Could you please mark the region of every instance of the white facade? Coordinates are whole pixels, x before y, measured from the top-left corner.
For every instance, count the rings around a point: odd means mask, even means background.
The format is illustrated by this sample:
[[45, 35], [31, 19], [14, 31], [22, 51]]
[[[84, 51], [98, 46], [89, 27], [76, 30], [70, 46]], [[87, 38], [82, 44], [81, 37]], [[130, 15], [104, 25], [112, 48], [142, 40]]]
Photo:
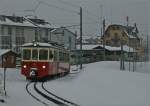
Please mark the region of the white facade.
[[[8, 16], [0, 16], [0, 48], [2, 49], [6, 49], [10, 48], [16, 50], [14, 51], [19, 51], [20, 46], [25, 43], [32, 42], [34, 39], [35, 41], [35, 35], [39, 36], [38, 37], [38, 40], [47, 39], [49, 38], [47, 37], [50, 36], [50, 31], [48, 34], [47, 30], [48, 32], [50, 28], [50, 24], [49, 26], [47, 25], [44, 26], [44, 22], [43, 25], [39, 25], [40, 27], [41, 28], [37, 28], [37, 26], [36, 26], [32, 23], [31, 23], [26, 20], [22, 18], [24, 17]], [[14, 21], [15, 17], [16, 18], [24, 20], [20, 22], [19, 20]], [[46, 24], [48, 24], [47, 22]], [[47, 38], [45, 38], [46, 36]]]
[[22, 44], [34, 41], [35, 39], [41, 42], [56, 42], [71, 50], [73, 50], [75, 47], [75, 34], [68, 30], [69, 29], [63, 28], [59, 28], [55, 30], [51, 30], [54, 29], [48, 22], [45, 22], [45, 20], [39, 19], [27, 19], [22, 17], [14, 16], [8, 16], [0, 15], [0, 48], [3, 49], [10, 49], [10, 48], [18, 52], [20, 51], [20, 47]]
[[56, 42], [61, 45], [62, 45], [66, 48], [70, 50], [74, 50], [75, 49], [76, 41], [76, 34], [72, 33], [71, 31], [67, 29], [62, 27], [63, 28], [59, 28], [52, 30], [51, 35], [51, 40], [52, 42]]

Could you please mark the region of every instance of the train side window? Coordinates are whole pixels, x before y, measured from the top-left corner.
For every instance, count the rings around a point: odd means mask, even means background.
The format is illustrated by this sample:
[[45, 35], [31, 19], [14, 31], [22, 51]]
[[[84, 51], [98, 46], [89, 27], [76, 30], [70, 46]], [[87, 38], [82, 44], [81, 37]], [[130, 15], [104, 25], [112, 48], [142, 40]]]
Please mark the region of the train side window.
[[31, 50], [27, 49], [24, 49], [23, 52], [23, 59], [26, 60], [30, 60], [31, 58]]
[[61, 52], [59, 52], [59, 60], [62, 61], [63, 61], [63, 53]]
[[63, 61], [66, 62], [66, 53], [63, 53]]
[[49, 51], [49, 58], [50, 60], [53, 59], [54, 56], [53, 55], [52, 51], [50, 49]]
[[54, 54], [54, 60], [57, 61], [58, 59], [58, 53], [55, 49]]
[[39, 50], [39, 60], [48, 60], [48, 50], [44, 49], [40, 49], [42, 50]]
[[67, 53], [65, 53], [65, 61], [68, 62], [69, 62], [69, 54]]
[[66, 56], [66, 61], [69, 62], [70, 55], [67, 53]]

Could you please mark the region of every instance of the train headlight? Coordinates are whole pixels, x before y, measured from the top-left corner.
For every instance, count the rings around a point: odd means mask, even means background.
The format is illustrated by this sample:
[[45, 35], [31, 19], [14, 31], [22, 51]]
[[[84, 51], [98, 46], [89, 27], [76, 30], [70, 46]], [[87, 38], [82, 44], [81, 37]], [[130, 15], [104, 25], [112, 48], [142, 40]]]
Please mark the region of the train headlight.
[[45, 65], [41, 67], [44, 69], [47, 67]]
[[23, 68], [27, 68], [26, 64], [25, 66], [24, 64]]

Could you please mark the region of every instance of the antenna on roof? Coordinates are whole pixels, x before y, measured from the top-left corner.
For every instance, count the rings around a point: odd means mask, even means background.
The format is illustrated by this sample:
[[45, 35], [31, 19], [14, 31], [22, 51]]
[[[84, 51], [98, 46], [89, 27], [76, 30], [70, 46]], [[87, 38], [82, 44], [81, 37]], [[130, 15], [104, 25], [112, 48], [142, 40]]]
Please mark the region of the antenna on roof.
[[126, 16], [127, 28], [129, 25], [129, 16]]

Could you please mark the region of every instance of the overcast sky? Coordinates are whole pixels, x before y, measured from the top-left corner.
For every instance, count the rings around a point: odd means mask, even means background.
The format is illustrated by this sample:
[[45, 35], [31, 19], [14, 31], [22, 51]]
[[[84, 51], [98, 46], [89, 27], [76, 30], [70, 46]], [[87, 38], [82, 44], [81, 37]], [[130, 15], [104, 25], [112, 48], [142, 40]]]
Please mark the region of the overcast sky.
[[[136, 22], [141, 31], [145, 34], [148, 32], [149, 26], [149, 1], [143, 0], [41, 0], [45, 2], [46, 3], [41, 3], [35, 11], [35, 15], [41, 18], [45, 19], [51, 23], [59, 27], [59, 26], [78, 25], [80, 21], [78, 13], [79, 13], [79, 7], [82, 6], [83, 8], [83, 31], [84, 35], [92, 35], [99, 34], [100, 32], [100, 18], [101, 16], [105, 17], [107, 26], [108, 25], [112, 23], [113, 24], [119, 24], [126, 25], [126, 16], [129, 16], [130, 24], [131, 25], [132, 25]], [[6, 0], [0, 0], [0, 14], [12, 15], [14, 13], [17, 15], [24, 15], [22, 16], [29, 15], [33, 15], [34, 13], [33, 12], [25, 11], [26, 10], [31, 10], [35, 8], [40, 0]]]

